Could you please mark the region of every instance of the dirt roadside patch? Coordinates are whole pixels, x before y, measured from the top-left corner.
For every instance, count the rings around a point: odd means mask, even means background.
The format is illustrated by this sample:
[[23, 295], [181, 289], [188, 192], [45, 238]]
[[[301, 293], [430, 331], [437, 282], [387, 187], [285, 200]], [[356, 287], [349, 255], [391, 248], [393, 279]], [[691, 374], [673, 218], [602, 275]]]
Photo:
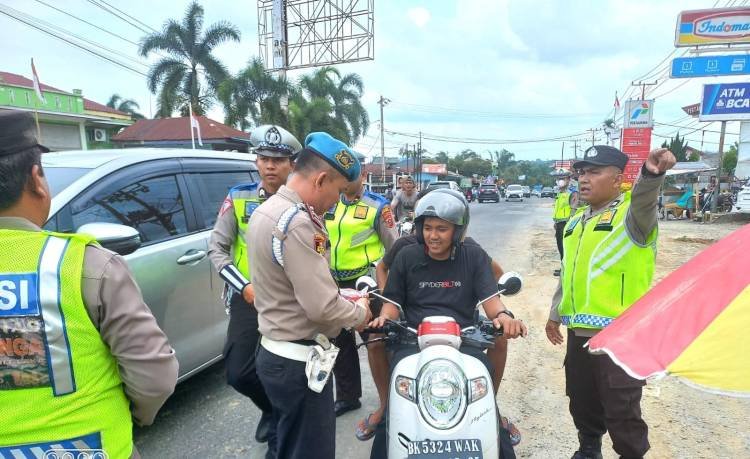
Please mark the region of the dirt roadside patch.
[[[557, 458], [570, 457], [577, 446], [576, 432], [567, 409], [568, 400], [564, 393], [563, 348], [551, 346], [544, 333], [551, 299], [558, 280], [552, 276], [553, 270], [560, 267], [552, 228], [534, 227], [515, 240], [513, 254], [525, 260], [517, 260], [532, 268], [524, 274], [524, 290], [518, 295], [503, 301], [530, 325], [529, 337], [511, 342], [505, 377], [498, 398], [502, 412], [516, 421], [524, 436], [516, 451], [520, 458]], [[651, 458], [750, 458], [750, 430], [747, 426], [750, 418], [750, 399], [736, 399], [700, 392], [669, 377], [663, 380], [650, 382], [645, 390], [642, 405], [644, 416], [650, 428]], [[661, 222], [655, 278], [659, 280], [714, 242], [741, 226], [733, 223], [707, 225], [685, 221]], [[605, 436], [604, 458], [615, 458], [609, 439]], [[501, 260], [503, 266], [512, 269], [511, 260]]]

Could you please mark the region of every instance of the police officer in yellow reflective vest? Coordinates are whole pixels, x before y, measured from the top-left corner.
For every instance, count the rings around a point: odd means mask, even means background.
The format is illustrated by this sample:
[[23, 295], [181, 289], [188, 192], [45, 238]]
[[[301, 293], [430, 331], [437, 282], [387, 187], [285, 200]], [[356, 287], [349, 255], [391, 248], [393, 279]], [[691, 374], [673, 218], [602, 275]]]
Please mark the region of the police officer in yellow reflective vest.
[[226, 285], [225, 291], [230, 317], [224, 352], [227, 381], [234, 389], [252, 400], [262, 413], [255, 432], [256, 442], [266, 442], [273, 426], [271, 413], [272, 406], [256, 373], [255, 357], [260, 337], [257, 312], [254, 306], [254, 288], [251, 281], [246, 240], [249, 220], [254, 210], [274, 194], [285, 184], [294, 164], [294, 157], [303, 147], [291, 133], [279, 126], [263, 125], [252, 130], [250, 139], [257, 157], [256, 162], [262, 182], [241, 184], [231, 189], [220, 210], [209, 243], [209, 257]]
[[545, 330], [548, 338], [554, 344], [563, 344], [563, 337], [559, 329], [560, 323], [567, 325], [567, 351], [565, 359], [566, 393], [570, 399], [569, 409], [579, 436], [580, 448], [573, 454], [574, 459], [601, 458], [601, 436], [609, 431], [615, 452], [625, 458], [642, 458], [649, 449], [647, 426], [641, 416], [640, 401], [644, 382], [631, 377], [606, 355], [590, 355], [584, 346], [589, 339], [619, 316], [649, 290], [654, 271], [658, 228], [656, 213], [659, 189], [664, 179], [665, 172], [675, 164], [675, 157], [666, 148], [652, 151], [643, 166], [632, 192], [621, 193], [624, 170], [628, 157], [614, 147], [601, 145], [588, 148], [583, 159], [572, 166], [579, 172], [579, 188], [581, 199], [590, 205], [579, 209], [566, 225], [563, 235], [564, 253], [560, 284], [553, 299], [550, 317]]
[[[349, 184], [334, 207], [330, 209], [324, 216], [330, 243], [330, 265], [332, 273], [340, 288], [354, 288], [357, 278], [368, 273], [373, 263], [381, 259], [397, 238], [393, 213], [388, 201], [382, 196], [366, 190], [363, 185], [367, 172], [362, 168], [359, 178]], [[335, 412], [338, 416], [362, 406], [359, 400], [362, 395], [359, 359], [353, 330], [343, 330], [336, 340], [336, 344], [340, 349], [334, 369], [336, 392]], [[371, 303], [374, 315], [379, 313], [375, 303]], [[364, 156], [360, 156], [360, 161], [364, 160]]]
[[[558, 171], [556, 183], [558, 190], [555, 203], [553, 217], [557, 247], [561, 260], [563, 256], [563, 230], [571, 215], [576, 209], [578, 201], [578, 193], [570, 188], [570, 172], [562, 169]], [[559, 276], [561, 270], [557, 269], [554, 273], [555, 276]]]
[[132, 440], [132, 421], [145, 425], [152, 423], [157, 411], [175, 388], [178, 368], [174, 352], [143, 299], [122, 258], [102, 248], [90, 236], [47, 232], [41, 229], [47, 220], [51, 204], [51, 195], [41, 163], [41, 154], [50, 151], [37, 143], [34, 117], [28, 112], [11, 111], [0, 113], [0, 275], [0, 411], [3, 417], [0, 432], [0, 458], [80, 457], [80, 452], [105, 454], [110, 458], [138, 457]]

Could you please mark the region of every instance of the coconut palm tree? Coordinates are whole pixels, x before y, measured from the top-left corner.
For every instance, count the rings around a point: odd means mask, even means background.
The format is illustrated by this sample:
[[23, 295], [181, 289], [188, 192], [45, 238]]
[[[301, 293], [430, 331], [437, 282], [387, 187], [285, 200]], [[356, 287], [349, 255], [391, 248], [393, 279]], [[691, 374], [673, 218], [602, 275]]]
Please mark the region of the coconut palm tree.
[[135, 110], [140, 108], [138, 103], [132, 99], [126, 99], [122, 98], [119, 94], [113, 94], [105, 105], [118, 111], [130, 114], [133, 119], [143, 119], [146, 117]]
[[170, 20], [165, 23], [161, 32], [156, 32], [143, 38], [139, 50], [141, 56], [146, 57], [153, 52], [160, 51], [167, 54], [150, 68], [147, 79], [149, 90], [153, 93], [159, 92], [157, 117], [169, 117], [178, 108], [183, 114], [187, 112], [187, 103], [191, 105], [195, 114], [204, 114], [212, 104], [219, 85], [229, 75], [226, 67], [212, 55], [213, 49], [225, 41], [240, 41], [240, 33], [237, 27], [225, 21], [212, 24], [204, 32], [203, 25], [204, 9], [194, 1], [188, 7], [181, 24], [174, 20]]
[[287, 125], [288, 118], [281, 105], [281, 97], [291, 95], [292, 88], [286, 79], [277, 78], [267, 72], [260, 58], [253, 58], [245, 69], [239, 72], [236, 77], [227, 78], [219, 87], [218, 96], [224, 106], [225, 114], [225, 123], [246, 130], [253, 124], [276, 124]]
[[346, 133], [341, 139], [350, 144], [356, 143], [356, 140], [364, 134], [369, 126], [369, 116], [360, 101], [364, 91], [364, 85], [360, 76], [354, 73], [341, 76], [340, 72], [334, 67], [327, 66], [316, 70], [313, 74], [303, 76], [299, 82], [300, 89], [310, 100], [321, 98], [329, 102], [331, 109], [330, 114], [333, 118], [338, 131]]

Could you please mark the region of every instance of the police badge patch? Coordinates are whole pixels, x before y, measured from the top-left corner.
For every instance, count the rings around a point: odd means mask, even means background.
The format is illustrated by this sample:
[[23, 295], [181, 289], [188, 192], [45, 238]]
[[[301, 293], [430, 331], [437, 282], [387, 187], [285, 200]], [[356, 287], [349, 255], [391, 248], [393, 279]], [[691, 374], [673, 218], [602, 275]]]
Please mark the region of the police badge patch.
[[395, 225], [394, 218], [391, 207], [389, 205], [385, 205], [382, 210], [381, 212], [383, 220], [388, 228], [393, 228]]
[[326, 238], [323, 234], [317, 233], [314, 236], [314, 247], [315, 251], [321, 255], [321, 256], [325, 254], [326, 248]]
[[266, 131], [264, 140], [268, 145], [273, 146], [278, 145], [281, 141], [281, 134], [275, 126], [272, 126]]
[[341, 150], [340, 152], [336, 154], [336, 161], [346, 170], [350, 169], [354, 162], [353, 158], [349, 152], [345, 150]]
[[354, 218], [359, 219], [366, 219], [368, 212], [368, 206], [358, 205], [355, 207]]

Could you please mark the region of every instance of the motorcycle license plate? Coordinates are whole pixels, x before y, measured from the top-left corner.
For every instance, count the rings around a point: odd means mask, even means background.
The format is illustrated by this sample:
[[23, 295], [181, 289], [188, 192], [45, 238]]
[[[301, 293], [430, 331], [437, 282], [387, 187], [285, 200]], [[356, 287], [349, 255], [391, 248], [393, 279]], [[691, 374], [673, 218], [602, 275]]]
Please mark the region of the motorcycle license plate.
[[408, 458], [431, 459], [483, 459], [482, 451], [481, 440], [477, 439], [464, 439], [462, 440], [433, 440], [413, 441], [407, 443], [408, 453]]

